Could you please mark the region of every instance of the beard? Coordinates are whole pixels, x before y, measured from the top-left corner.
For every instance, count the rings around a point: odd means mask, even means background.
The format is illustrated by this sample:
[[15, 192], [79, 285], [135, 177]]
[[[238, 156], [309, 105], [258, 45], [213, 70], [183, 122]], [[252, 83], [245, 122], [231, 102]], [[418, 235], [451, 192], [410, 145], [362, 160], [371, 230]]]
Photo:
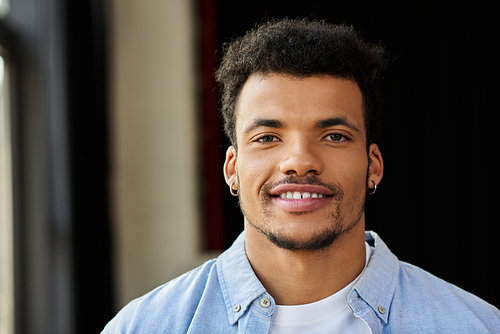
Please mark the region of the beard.
[[[250, 225], [265, 236], [268, 240], [279, 248], [291, 251], [314, 251], [325, 250], [333, 244], [344, 234], [354, 227], [362, 218], [364, 211], [364, 199], [359, 211], [356, 213], [351, 221], [346, 222], [341, 210], [344, 199], [344, 193], [341, 187], [337, 185], [331, 185], [321, 182], [317, 176], [311, 175], [300, 178], [294, 175], [290, 175], [283, 179], [270, 185], [264, 185], [260, 190], [261, 224], [256, 224], [250, 220], [245, 212], [244, 206], [241, 199], [243, 191], [239, 180], [240, 189], [239, 204], [245, 218]], [[286, 227], [276, 228], [271, 228], [270, 222], [274, 219], [270, 209], [273, 201], [269, 193], [271, 189], [282, 184], [306, 184], [323, 186], [331, 190], [333, 203], [332, 210], [326, 217], [330, 225], [314, 233], [307, 240], [298, 240], [287, 233]], [[298, 216], [308, 214], [304, 212], [292, 213]], [[349, 211], [350, 215], [354, 213], [355, 208], [351, 207]]]

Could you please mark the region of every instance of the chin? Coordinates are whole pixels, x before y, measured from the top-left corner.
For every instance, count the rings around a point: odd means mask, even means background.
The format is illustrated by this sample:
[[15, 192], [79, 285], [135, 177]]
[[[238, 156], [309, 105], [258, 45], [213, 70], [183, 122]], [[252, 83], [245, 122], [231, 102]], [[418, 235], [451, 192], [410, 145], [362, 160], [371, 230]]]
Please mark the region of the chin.
[[289, 233], [282, 231], [262, 231], [269, 241], [278, 247], [285, 250], [294, 251], [302, 250], [307, 251], [315, 251], [327, 249], [329, 247], [343, 234], [348, 231], [340, 227], [334, 228], [330, 227], [318, 232], [315, 232], [311, 235], [307, 237], [304, 236], [304, 231], [298, 233], [302, 234], [298, 237], [295, 237]]

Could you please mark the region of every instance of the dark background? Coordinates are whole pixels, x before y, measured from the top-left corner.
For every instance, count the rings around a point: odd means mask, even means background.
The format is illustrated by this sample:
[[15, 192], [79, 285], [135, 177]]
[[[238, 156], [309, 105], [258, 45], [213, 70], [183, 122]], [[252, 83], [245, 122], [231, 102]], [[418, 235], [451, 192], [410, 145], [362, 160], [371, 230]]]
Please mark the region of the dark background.
[[[268, 18], [301, 17], [325, 19], [329, 22], [352, 24], [368, 41], [385, 46], [389, 51], [393, 62], [386, 72], [382, 87], [384, 102], [384, 115], [382, 136], [378, 143], [383, 155], [385, 166], [384, 177], [375, 195], [368, 198], [367, 206], [367, 229], [376, 231], [399, 259], [416, 265], [484, 299], [494, 305], [499, 306], [500, 289], [498, 285], [497, 237], [500, 231], [495, 209], [500, 204], [499, 185], [497, 169], [499, 105], [497, 95], [498, 89], [499, 30], [495, 19], [493, 4], [484, 2], [422, 1], [413, 3], [390, 1], [311, 1], [297, 2], [239, 1], [217, 0], [217, 39], [219, 53], [223, 44], [251, 29], [256, 22], [265, 22]], [[224, 207], [225, 247], [229, 246], [243, 227], [236, 199], [230, 195], [224, 182]], [[221, 135], [221, 166], [229, 142]]]
[[[500, 204], [499, 182], [496, 170], [498, 153], [499, 42], [496, 12], [492, 2], [466, 1], [423, 1], [415, 2], [379, 1], [261, 1], [193, 0], [199, 20], [200, 100], [200, 128], [203, 132], [201, 178], [210, 196], [199, 195], [204, 209], [207, 240], [205, 248], [210, 250], [227, 248], [244, 227], [236, 199], [230, 195], [222, 176], [222, 164], [228, 144], [222, 133], [217, 108], [217, 93], [212, 76], [223, 44], [270, 17], [309, 17], [353, 25], [371, 42], [384, 45], [390, 52], [393, 60], [382, 86], [385, 110], [382, 139], [378, 142], [385, 161], [385, 174], [376, 194], [367, 200], [367, 228], [376, 231], [397, 256], [471, 292], [498, 307], [500, 294], [496, 240], [500, 229], [494, 209]], [[16, 333], [44, 332], [66, 333], [65, 327], [76, 333], [98, 333], [115, 313], [111, 255], [113, 244], [109, 211], [108, 84], [109, 52], [108, 27], [109, 23], [108, 0], [17, 0], [10, 2], [10, 14], [0, 21], [0, 44], [8, 50], [12, 74], [11, 96], [13, 150]]]

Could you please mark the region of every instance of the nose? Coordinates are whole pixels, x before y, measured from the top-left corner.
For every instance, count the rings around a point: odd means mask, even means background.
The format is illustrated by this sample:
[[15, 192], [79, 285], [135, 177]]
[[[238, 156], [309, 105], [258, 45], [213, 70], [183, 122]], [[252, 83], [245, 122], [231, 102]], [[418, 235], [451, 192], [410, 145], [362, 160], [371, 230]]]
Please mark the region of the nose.
[[324, 169], [324, 165], [317, 148], [315, 148], [305, 140], [298, 139], [286, 146], [285, 149], [284, 157], [280, 164], [280, 170], [283, 174], [290, 175], [295, 174], [298, 176], [305, 176], [309, 174], [320, 175]]

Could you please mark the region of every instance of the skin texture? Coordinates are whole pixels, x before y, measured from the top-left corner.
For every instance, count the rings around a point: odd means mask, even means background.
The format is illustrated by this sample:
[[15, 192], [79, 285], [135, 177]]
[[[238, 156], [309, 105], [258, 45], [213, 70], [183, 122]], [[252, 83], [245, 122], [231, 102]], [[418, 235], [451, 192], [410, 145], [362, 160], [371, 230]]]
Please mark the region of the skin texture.
[[[364, 232], [365, 226], [364, 206], [368, 180], [380, 183], [383, 173], [383, 160], [377, 145], [371, 144], [367, 155], [361, 91], [355, 82], [330, 76], [299, 78], [273, 73], [266, 75], [251, 75], [243, 87], [237, 104], [236, 129], [238, 152], [231, 146], [227, 151], [224, 172], [227, 184], [239, 189], [240, 203], [245, 219], [246, 243], [247, 256], [257, 276], [279, 305], [293, 305], [314, 302], [337, 292], [357, 277], [363, 269], [365, 260]], [[322, 194], [323, 198], [284, 199], [279, 196], [284, 193], [304, 192]]]

